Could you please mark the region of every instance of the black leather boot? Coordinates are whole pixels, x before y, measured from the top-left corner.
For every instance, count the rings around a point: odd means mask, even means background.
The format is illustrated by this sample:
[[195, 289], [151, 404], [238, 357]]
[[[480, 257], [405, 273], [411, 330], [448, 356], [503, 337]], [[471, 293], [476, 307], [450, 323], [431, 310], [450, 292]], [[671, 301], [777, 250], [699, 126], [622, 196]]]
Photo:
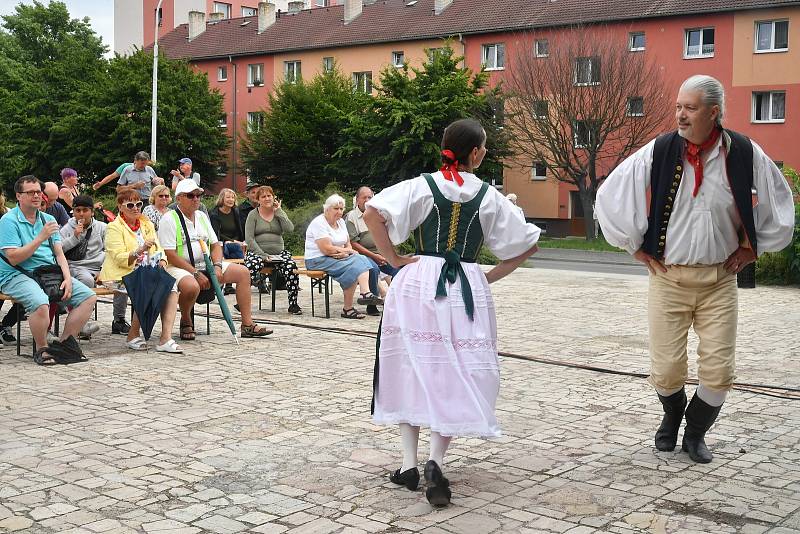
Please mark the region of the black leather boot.
[[694, 462], [701, 463], [709, 463], [713, 459], [713, 455], [708, 449], [704, 441], [704, 436], [716, 420], [721, 409], [721, 406], [715, 407], [708, 404], [704, 401], [695, 393], [685, 412], [686, 424], [682, 444], [682, 450], [688, 453], [690, 457]]
[[687, 404], [687, 398], [684, 388], [668, 396], [657, 395], [663, 407], [664, 413], [660, 426], [655, 435], [655, 446], [660, 451], [673, 451], [676, 447], [679, 431]]

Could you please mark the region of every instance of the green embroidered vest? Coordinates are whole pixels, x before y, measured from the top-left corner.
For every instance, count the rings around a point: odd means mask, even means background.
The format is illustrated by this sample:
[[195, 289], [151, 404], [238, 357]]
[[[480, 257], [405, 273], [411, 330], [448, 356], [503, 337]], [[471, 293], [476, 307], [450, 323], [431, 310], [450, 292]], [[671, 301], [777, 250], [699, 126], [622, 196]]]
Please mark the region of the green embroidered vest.
[[474, 304], [470, 286], [460, 262], [475, 263], [483, 242], [483, 233], [479, 218], [479, 208], [488, 188], [488, 184], [484, 182], [474, 198], [465, 203], [453, 202], [444, 197], [430, 174], [423, 174], [433, 194], [434, 206], [430, 213], [419, 227], [413, 231], [416, 248], [416, 254], [441, 257], [445, 259], [437, 286], [437, 297], [447, 296], [446, 282], [453, 283], [460, 276], [463, 299], [468, 317], [472, 321], [474, 312]]

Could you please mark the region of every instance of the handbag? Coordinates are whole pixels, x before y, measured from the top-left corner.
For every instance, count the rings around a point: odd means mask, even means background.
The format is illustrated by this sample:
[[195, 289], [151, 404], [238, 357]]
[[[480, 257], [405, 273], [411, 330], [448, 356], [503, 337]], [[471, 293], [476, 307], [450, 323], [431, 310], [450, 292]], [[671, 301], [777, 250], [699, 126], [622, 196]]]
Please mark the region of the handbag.
[[[51, 303], [59, 302], [63, 299], [64, 291], [61, 286], [65, 280], [59, 264], [39, 266], [31, 272], [26, 271], [17, 265], [13, 265], [4, 254], [0, 254], [3, 260], [18, 271], [34, 280], [43, 291]], [[51, 236], [48, 240], [51, 251], [53, 250], [53, 240]], [[47, 224], [43, 216], [39, 211], [39, 216], [43, 224]]]
[[[192, 243], [190, 238], [183, 214], [179, 209], [176, 209], [184, 234], [184, 240], [187, 249], [190, 262], [195, 267], [195, 260], [194, 260]], [[216, 293], [212, 283], [208, 289], [201, 289], [196, 300], [196, 303], [201, 304], [207, 304], [215, 300]], [[207, 277], [209, 275], [205, 273]]]
[[79, 261], [85, 259], [88, 248], [88, 245], [92, 230], [92, 225], [84, 233], [84, 239], [80, 240], [77, 245], [64, 253], [67, 260], [70, 261]]

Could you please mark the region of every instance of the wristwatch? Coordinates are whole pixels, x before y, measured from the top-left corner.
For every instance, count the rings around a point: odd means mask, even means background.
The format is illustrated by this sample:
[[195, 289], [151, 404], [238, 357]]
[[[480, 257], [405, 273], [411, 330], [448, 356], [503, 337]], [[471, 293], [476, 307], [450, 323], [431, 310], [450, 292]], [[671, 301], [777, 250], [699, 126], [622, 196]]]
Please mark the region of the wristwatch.
[[197, 278], [197, 277], [200, 273], [200, 271], [199, 270], [195, 270], [192, 274], [193, 277], [196, 278]]
[[212, 266], [222, 269], [223, 267], [223, 266], [222, 262], [216, 262], [212, 264], [214, 265]]

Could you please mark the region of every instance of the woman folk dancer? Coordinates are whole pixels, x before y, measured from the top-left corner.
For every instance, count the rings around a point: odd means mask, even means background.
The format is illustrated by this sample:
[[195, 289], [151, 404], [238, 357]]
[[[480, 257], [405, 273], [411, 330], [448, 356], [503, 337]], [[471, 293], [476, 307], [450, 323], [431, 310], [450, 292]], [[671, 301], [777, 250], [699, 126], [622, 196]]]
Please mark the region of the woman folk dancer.
[[[424, 470], [427, 500], [436, 507], [450, 503], [449, 481], [442, 474], [444, 454], [453, 436], [498, 437], [501, 431], [494, 413], [499, 384], [495, 309], [488, 285], [509, 274], [536, 251], [540, 228], [526, 223], [514, 206], [493, 187], [473, 175], [486, 153], [486, 133], [477, 121], [466, 119], [453, 122], [445, 131], [442, 143], [444, 166], [437, 172], [408, 180], [384, 190], [367, 203], [365, 219], [381, 255], [393, 266], [402, 267], [392, 284], [386, 300], [378, 341], [373, 406], [374, 423], [399, 425], [403, 448], [403, 465], [389, 476], [391, 481], [415, 491], [420, 477], [417, 465], [417, 445], [420, 426], [431, 427], [431, 451]], [[475, 260], [484, 244], [502, 261], [485, 275]], [[417, 254], [399, 257], [392, 244], [403, 243], [413, 232]]]

